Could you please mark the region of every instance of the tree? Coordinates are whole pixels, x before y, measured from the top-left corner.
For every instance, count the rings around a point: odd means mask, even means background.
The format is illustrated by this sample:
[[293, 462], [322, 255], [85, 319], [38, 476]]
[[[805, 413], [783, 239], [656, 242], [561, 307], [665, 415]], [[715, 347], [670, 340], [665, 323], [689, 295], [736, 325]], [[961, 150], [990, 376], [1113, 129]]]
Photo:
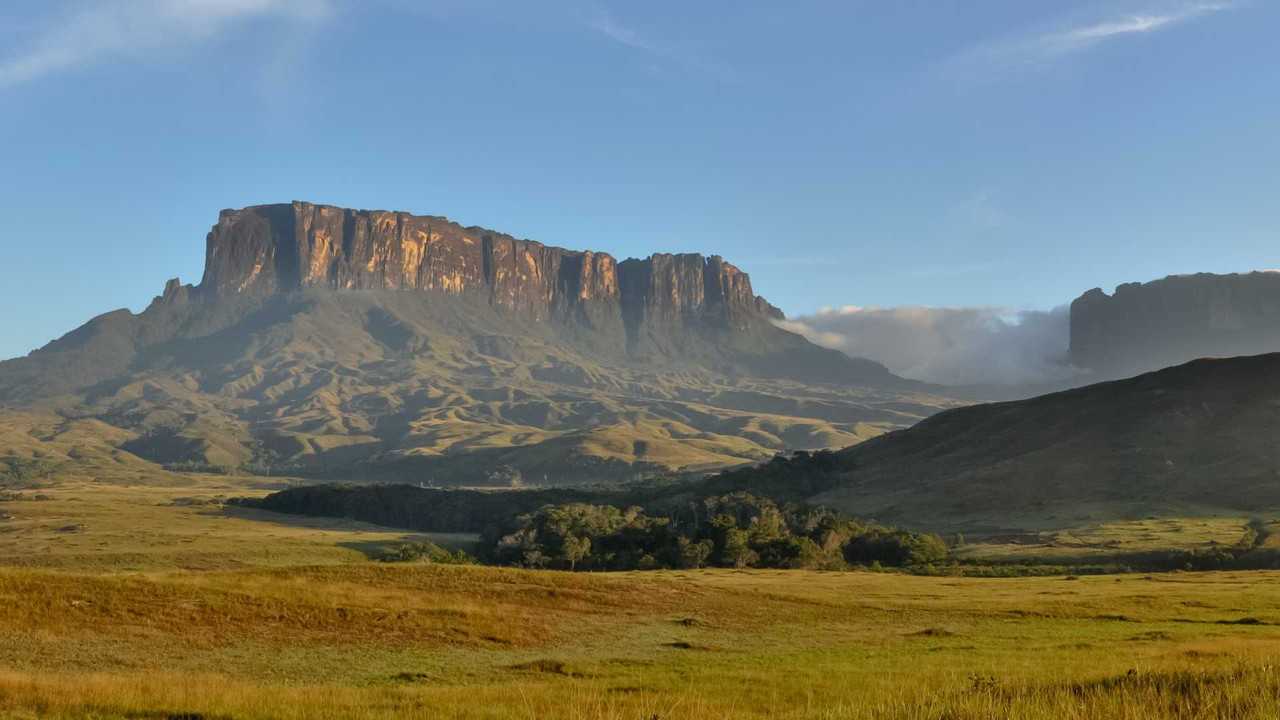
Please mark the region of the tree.
[[806, 537], [791, 537], [774, 539], [759, 548], [759, 564], [764, 567], [790, 568], [795, 569], [812, 567], [818, 564], [822, 557], [822, 552], [815, 542]]
[[721, 563], [737, 568], [744, 568], [752, 565], [756, 562], [758, 555], [750, 548], [750, 538], [749, 533], [740, 529], [734, 528], [727, 531], [721, 558]]
[[913, 565], [921, 565], [941, 562], [947, 559], [949, 551], [945, 542], [941, 537], [935, 534], [911, 534], [909, 546], [909, 553], [907, 563]]
[[678, 562], [680, 567], [688, 569], [697, 569], [703, 567], [710, 557], [714, 549], [712, 541], [708, 539], [693, 541], [686, 537], [680, 537], [677, 542], [678, 548]]
[[572, 572], [576, 567], [577, 563], [590, 555], [591, 547], [591, 538], [569, 535], [564, 538], [562, 545], [562, 553], [564, 558], [569, 564], [569, 568]]
[[497, 485], [504, 485], [514, 489], [523, 487], [523, 476], [520, 470], [510, 465], [501, 465], [488, 473], [487, 476], [490, 484]]

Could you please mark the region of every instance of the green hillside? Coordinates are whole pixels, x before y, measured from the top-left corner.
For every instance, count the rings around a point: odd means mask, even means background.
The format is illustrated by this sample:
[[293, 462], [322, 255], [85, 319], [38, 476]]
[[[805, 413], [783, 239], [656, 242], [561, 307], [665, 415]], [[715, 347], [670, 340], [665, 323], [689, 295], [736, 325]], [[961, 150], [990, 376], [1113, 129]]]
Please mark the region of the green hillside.
[[[838, 469], [824, 477], [814, 500], [862, 515], [915, 526], [939, 527], [969, 525], [991, 529], [1065, 527], [1088, 521], [1186, 514], [1268, 514], [1280, 506], [1280, 354], [1216, 360], [1202, 360], [1121, 381], [1100, 384], [1021, 401], [969, 406], [938, 414], [910, 428], [888, 434], [838, 453]], [[767, 469], [748, 473], [751, 477], [768, 475]]]

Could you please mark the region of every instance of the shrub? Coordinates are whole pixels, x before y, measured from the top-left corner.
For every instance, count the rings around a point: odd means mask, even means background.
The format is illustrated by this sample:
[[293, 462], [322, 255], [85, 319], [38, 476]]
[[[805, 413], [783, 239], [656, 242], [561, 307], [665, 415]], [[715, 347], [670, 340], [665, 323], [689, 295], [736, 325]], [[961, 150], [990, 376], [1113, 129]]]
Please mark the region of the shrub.
[[402, 543], [379, 557], [382, 562], [427, 562], [441, 564], [470, 564], [474, 562], [472, 558], [463, 551], [451, 551], [432, 542]]

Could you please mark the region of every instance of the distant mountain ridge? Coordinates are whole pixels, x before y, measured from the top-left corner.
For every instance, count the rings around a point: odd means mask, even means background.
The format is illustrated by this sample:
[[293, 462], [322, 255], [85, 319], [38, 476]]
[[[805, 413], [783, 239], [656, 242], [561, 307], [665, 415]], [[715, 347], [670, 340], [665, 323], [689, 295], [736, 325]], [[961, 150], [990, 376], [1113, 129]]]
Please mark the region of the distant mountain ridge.
[[1251, 355], [1280, 351], [1280, 272], [1253, 272], [1241, 274], [1198, 274], [1172, 276], [1150, 282], [1120, 284], [1110, 296], [1097, 287], [1081, 295], [1070, 305], [1070, 359], [1075, 366], [1091, 370], [1098, 379], [1128, 376], [1186, 362], [1197, 358]]
[[[131, 456], [169, 465], [376, 476], [406, 472], [443, 482], [482, 482], [492, 475], [578, 480], [626, 478], [645, 473], [704, 469], [753, 462], [787, 449], [842, 446], [912, 422], [954, 402], [931, 394], [930, 387], [894, 376], [881, 365], [819, 347], [773, 324], [782, 313], [754, 293], [748, 275], [717, 256], [663, 255], [619, 262], [605, 253], [566, 250], [428, 216], [293, 203], [223, 211], [206, 240], [206, 270], [199, 286], [172, 280], [143, 313], [109, 312], [23, 358], [0, 363], [0, 406], [39, 415], [44, 444], [27, 452], [70, 457], [73, 449], [57, 446], [62, 420], [91, 421], [113, 440], [80, 456]], [[11, 447], [28, 447], [30, 438], [15, 436]]]

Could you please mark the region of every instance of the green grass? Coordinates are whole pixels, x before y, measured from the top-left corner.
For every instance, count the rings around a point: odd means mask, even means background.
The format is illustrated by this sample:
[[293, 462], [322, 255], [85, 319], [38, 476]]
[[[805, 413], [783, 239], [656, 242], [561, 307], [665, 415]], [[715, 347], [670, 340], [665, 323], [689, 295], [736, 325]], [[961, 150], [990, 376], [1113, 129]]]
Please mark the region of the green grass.
[[363, 566], [110, 576], [28, 571], [0, 572], [0, 628], [7, 639], [0, 658], [0, 707], [13, 714], [114, 717], [161, 716], [183, 712], [232, 717], [692, 717], [985, 717], [1002, 708], [1044, 718], [1118, 707], [1130, 702], [1145, 702], [1149, 717], [1265, 717], [1180, 705], [1179, 694], [1233, 696], [1260, 711], [1275, 710], [1277, 679], [1269, 668], [1280, 630], [1272, 624], [1239, 624], [1245, 611], [1262, 623], [1280, 622], [1280, 573], [997, 580], [943, 579], [869, 573], [713, 572], [593, 575], [472, 568]]
[[412, 533], [353, 521], [280, 515], [221, 505], [227, 497], [262, 495], [270, 488], [259, 479], [209, 475], [182, 476], [165, 474], [140, 484], [122, 485], [114, 483], [63, 480], [41, 488], [9, 493], [10, 501], [0, 503], [0, 566], [56, 568], [113, 572], [167, 569], [209, 570], [253, 566], [283, 566], [362, 562], [402, 543], [428, 540], [454, 548], [470, 549], [474, 536]]
[[[635, 718], [886, 718], [1275, 718], [1280, 694], [1280, 572], [1245, 572], [990, 579], [851, 572], [719, 570], [592, 574], [373, 562], [376, 549], [417, 536], [353, 522], [290, 518], [223, 508], [218, 496], [265, 492], [233, 477], [189, 476], [180, 485], [59, 482], [0, 503], [0, 604], [0, 718]], [[1120, 532], [1134, 538], [1163, 526], [1138, 525], [1096, 529], [1098, 539]], [[1230, 524], [1211, 522], [1194, 539], [1230, 534]]]
[[1186, 550], [1216, 546], [1232, 547], [1244, 540], [1251, 517], [1243, 514], [1210, 514], [1085, 523], [1062, 529], [998, 533], [957, 550], [958, 557], [968, 560], [986, 562], [1034, 562], [1077, 563], [1104, 562], [1116, 557], [1169, 550]]

